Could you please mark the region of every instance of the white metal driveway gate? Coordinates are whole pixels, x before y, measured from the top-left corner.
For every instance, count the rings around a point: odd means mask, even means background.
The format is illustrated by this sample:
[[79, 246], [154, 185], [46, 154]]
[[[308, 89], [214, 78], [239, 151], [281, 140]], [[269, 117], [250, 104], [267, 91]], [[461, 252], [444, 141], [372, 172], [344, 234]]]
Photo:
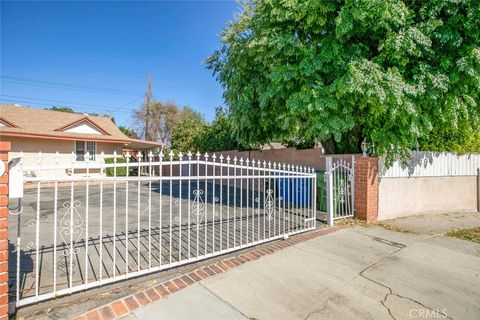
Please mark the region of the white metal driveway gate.
[[149, 154], [145, 160], [138, 154], [135, 161], [129, 154], [105, 161], [103, 153], [90, 162], [88, 153], [80, 163], [73, 153], [67, 165], [62, 164], [58, 153], [54, 156], [55, 160], [47, 164], [46, 155], [38, 153], [36, 166], [25, 166], [22, 160], [19, 168], [24, 176], [24, 193], [21, 209], [10, 213], [10, 300], [17, 307], [200, 260], [315, 228], [316, 178], [312, 168], [273, 163], [259, 162], [221, 156], [169, 154], [166, 158]]
[[355, 159], [353, 155], [350, 162], [343, 159], [332, 161], [332, 157], [326, 157], [326, 172], [325, 176], [327, 189], [327, 215], [328, 222], [331, 226], [334, 220], [341, 218], [352, 217], [354, 216], [355, 199], [354, 194], [354, 171]]

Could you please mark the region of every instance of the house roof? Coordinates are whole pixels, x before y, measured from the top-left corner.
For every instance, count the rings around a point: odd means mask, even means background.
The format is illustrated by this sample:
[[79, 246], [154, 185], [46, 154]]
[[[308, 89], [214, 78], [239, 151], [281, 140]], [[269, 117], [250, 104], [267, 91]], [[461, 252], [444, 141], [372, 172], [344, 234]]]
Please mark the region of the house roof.
[[[30, 108], [26, 107], [8, 104], [0, 104], [0, 118], [5, 125], [0, 127], [0, 136], [6, 136], [27, 137], [41, 139], [74, 140], [84, 140], [100, 142], [115, 143], [129, 145], [133, 143], [138, 146], [139, 144], [144, 148], [161, 146], [161, 143], [132, 139], [122, 133], [118, 127], [112, 122], [110, 118], [102, 116], [94, 116], [82, 114]], [[96, 134], [69, 132], [63, 131], [83, 123], [87, 124], [98, 130], [102, 134]]]

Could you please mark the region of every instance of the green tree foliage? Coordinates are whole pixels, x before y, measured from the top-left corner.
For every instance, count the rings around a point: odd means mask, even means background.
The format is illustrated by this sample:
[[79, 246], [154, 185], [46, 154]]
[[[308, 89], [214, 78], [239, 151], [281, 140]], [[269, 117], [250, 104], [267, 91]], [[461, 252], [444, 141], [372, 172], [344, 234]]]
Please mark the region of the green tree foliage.
[[177, 120], [172, 126], [171, 131], [171, 149], [184, 152], [189, 150], [192, 151], [196, 151], [196, 148], [194, 146], [194, 139], [200, 132], [204, 130], [207, 124], [201, 114], [197, 112], [190, 108], [185, 107], [182, 111]]
[[128, 127], [120, 125], [118, 127], [122, 133], [123, 133], [127, 136], [131, 138], [137, 139], [139, 138], [138, 135], [135, 130], [132, 129]]
[[206, 126], [193, 138], [192, 145], [192, 149], [202, 152], [213, 152], [231, 150], [242, 150], [247, 149], [247, 146], [238, 143], [235, 134], [233, 121], [227, 112], [224, 108], [217, 108], [215, 118], [211, 124]]
[[58, 107], [54, 106], [50, 108], [45, 109], [47, 110], [63, 112], [70, 113], [74, 113], [74, 110], [72, 108], [66, 107]]
[[302, 0], [250, 0], [245, 2], [243, 12], [222, 31], [223, 47], [207, 59], [207, 63], [224, 87], [224, 96], [234, 120], [236, 133], [241, 142], [261, 144], [273, 140], [321, 141], [328, 151], [359, 151], [359, 145], [364, 138], [376, 154], [387, 154], [389, 159], [407, 154], [409, 150], [428, 144], [431, 139], [431, 133], [442, 132], [447, 135], [447, 141], [455, 141], [462, 132], [476, 132], [479, 126], [480, 50], [480, 0], [433, 0], [413, 1], [391, 0], [356, 0], [334, 1]]

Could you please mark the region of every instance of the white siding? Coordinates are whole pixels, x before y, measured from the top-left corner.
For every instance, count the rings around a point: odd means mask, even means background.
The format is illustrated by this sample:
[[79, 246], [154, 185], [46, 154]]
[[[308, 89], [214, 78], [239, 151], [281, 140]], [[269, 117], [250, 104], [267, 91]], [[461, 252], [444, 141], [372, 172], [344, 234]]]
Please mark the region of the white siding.
[[387, 169], [384, 165], [384, 159], [380, 159], [380, 176], [388, 178], [403, 177], [423, 177], [446, 176], [472, 176], [477, 175], [477, 168], [480, 168], [480, 154], [457, 155], [452, 153], [415, 152], [414, 152], [411, 159], [407, 165], [403, 164], [399, 161], [394, 162], [392, 166]]
[[63, 131], [65, 132], [78, 133], [85, 134], [89, 134], [102, 135], [102, 133], [88, 123], [82, 123]]

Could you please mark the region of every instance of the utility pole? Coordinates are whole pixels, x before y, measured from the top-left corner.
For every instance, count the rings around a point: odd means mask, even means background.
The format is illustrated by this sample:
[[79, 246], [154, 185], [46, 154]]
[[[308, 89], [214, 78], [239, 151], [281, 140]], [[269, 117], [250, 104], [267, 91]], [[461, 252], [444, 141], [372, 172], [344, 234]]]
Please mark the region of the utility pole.
[[151, 133], [149, 132], [150, 126], [150, 113], [151, 93], [151, 74], [149, 74], [147, 81], [147, 88], [145, 104], [146, 110], [145, 122], [144, 139], [146, 140], [150, 140], [149, 134]]

